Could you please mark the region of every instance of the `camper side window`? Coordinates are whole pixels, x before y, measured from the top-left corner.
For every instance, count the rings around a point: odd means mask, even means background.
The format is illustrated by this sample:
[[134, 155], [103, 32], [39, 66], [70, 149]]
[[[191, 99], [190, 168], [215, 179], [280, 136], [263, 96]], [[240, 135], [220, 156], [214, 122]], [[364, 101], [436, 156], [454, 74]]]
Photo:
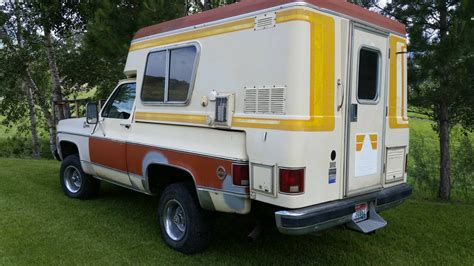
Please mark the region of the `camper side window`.
[[161, 51], [159, 52], [153, 52], [148, 55], [147, 63], [144, 80], [142, 88], [142, 101], [152, 101], [163, 102], [165, 93], [166, 55], [166, 51]]
[[359, 53], [358, 84], [358, 90], [357, 95], [359, 100], [368, 101], [376, 101], [378, 97], [379, 77], [380, 68], [379, 63], [379, 54], [377, 51], [365, 48], [362, 48]]
[[145, 102], [172, 103], [186, 103], [189, 99], [190, 89], [192, 85], [193, 74], [195, 70], [195, 66], [197, 50], [195, 46], [186, 46], [157, 52], [153, 52], [148, 55], [143, 84], [142, 95], [142, 100]]

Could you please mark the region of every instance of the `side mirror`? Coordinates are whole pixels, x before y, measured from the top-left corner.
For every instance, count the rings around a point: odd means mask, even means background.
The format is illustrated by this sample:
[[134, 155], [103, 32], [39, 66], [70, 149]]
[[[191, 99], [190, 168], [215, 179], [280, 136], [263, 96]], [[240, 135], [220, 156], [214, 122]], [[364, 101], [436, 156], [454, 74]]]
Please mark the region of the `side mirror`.
[[98, 111], [97, 104], [95, 103], [87, 103], [86, 108], [86, 122], [89, 124], [97, 124], [98, 120]]

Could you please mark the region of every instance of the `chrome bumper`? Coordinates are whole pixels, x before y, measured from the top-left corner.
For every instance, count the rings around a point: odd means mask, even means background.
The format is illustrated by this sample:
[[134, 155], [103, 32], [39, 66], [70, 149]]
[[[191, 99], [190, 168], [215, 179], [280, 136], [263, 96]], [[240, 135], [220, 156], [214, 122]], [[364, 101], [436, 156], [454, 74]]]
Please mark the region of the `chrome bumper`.
[[393, 207], [401, 203], [412, 194], [412, 188], [407, 184], [402, 184], [396, 186], [384, 189], [380, 191], [364, 195], [348, 198], [341, 200], [316, 205], [304, 208], [291, 210], [284, 210], [275, 212], [276, 225], [279, 231], [284, 234], [299, 235], [308, 234], [352, 221], [352, 215], [355, 211], [355, 206], [361, 203], [373, 203], [377, 212]]

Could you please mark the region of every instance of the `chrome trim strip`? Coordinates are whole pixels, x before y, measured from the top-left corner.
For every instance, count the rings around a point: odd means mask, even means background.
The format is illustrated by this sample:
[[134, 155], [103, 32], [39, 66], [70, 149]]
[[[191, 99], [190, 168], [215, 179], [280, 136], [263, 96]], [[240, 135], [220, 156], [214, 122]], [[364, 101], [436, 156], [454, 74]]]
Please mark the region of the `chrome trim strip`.
[[252, 12], [231, 17], [206, 23], [196, 25], [161, 33], [148, 36], [132, 40], [132, 44], [148, 40], [166, 36], [194, 30], [201, 28], [213, 26], [227, 22], [236, 20], [257, 15], [287, 8], [300, 7], [305, 7], [317, 10], [318, 11], [328, 13], [332, 15], [347, 19], [354, 22], [367, 26], [371, 28], [377, 29], [382, 32], [389, 33], [402, 37], [406, 37], [406, 36], [388, 29], [363, 21], [359, 19], [330, 10], [323, 8], [304, 2], [295, 2], [287, 4], [273, 7]]
[[185, 150], [181, 150], [163, 147], [161, 146], [153, 146], [150, 144], [146, 144], [138, 142], [128, 141], [127, 140], [127, 144], [139, 145], [140, 146], [150, 148], [154, 148], [168, 151], [185, 153], [190, 155], [194, 155], [215, 159], [231, 161], [233, 163], [248, 164], [248, 160], [238, 159], [240, 158], [224, 157], [219, 157], [214, 155], [202, 153], [199, 153], [191, 151]]
[[128, 186], [117, 182], [110, 179], [105, 178], [97, 176], [94, 175], [94, 178], [107, 182], [108, 182], [115, 185], [132, 190], [138, 192], [148, 195], [154, 195], [145, 191], [140, 190], [131, 186]]
[[226, 194], [238, 197], [246, 198], [250, 198], [249, 195], [249, 193], [241, 193], [225, 190], [221, 190], [213, 188], [205, 187], [201, 186], [197, 186], [197, 190], [200, 191], [202, 191], [214, 193], [219, 193]]
[[[109, 170], [119, 172], [125, 174], [129, 175], [127, 171], [123, 171], [119, 169], [114, 168], [100, 164], [93, 162], [89, 162], [82, 160], [80, 161], [83, 162], [87, 163], [100, 167], [105, 168]], [[107, 180], [110, 180], [106, 178], [104, 178]]]
[[87, 135], [83, 134], [75, 133], [63, 131], [58, 131], [57, 134], [63, 134], [77, 136], [87, 137], [91, 137], [91, 135]]
[[127, 144], [127, 142], [125, 141], [114, 139], [109, 138], [105, 137], [94, 136], [92, 135], [88, 137], [92, 138], [102, 140], [114, 142], [122, 144]]

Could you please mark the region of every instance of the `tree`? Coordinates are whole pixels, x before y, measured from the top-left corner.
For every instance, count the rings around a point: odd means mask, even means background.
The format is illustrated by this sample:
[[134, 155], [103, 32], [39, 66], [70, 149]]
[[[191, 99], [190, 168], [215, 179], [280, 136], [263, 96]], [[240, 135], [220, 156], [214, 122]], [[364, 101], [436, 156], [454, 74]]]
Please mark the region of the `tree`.
[[[87, 31], [63, 40], [62, 47], [72, 46], [66, 42], [80, 42], [80, 46], [73, 49], [61, 49], [62, 54], [58, 55], [60, 65], [64, 72], [65, 82], [72, 84], [86, 84], [90, 87], [97, 87], [97, 98], [106, 98], [119, 80], [124, 78], [123, 70], [125, 65], [129, 47], [134, 35], [140, 28], [162, 22], [174, 19], [184, 15], [185, 5], [185, 0], [170, 1], [158, 0], [126, 0], [120, 1], [104, 0], [81, 10], [81, 17], [87, 17]], [[70, 51], [66, 55], [65, 51]]]
[[222, 6], [239, 2], [242, 0], [189, 0], [193, 3], [190, 5], [196, 7], [194, 12], [200, 12], [205, 11]]
[[0, 94], [3, 98], [1, 103], [2, 109], [2, 114], [7, 117], [7, 122], [17, 122], [21, 120], [25, 117], [25, 111], [22, 112], [24, 105], [22, 100], [26, 100], [30, 124], [30, 131], [32, 139], [31, 148], [32, 146], [32, 158], [40, 158], [40, 148], [38, 134], [38, 120], [37, 109], [34, 98], [34, 88], [27, 78], [27, 74], [30, 70], [27, 62], [31, 59], [30, 46], [26, 45], [27, 34], [24, 30], [24, 22], [20, 14], [21, 10], [20, 4], [12, 2], [4, 8], [0, 20], [2, 34], [0, 40], [1, 47], [0, 54], [0, 62], [3, 67], [0, 76], [2, 77]]
[[473, 123], [474, 91], [473, 75], [474, 71], [474, 51], [472, 47], [474, 31], [474, 24], [471, 18], [474, 14], [472, 1], [464, 0], [442, 0], [430, 1], [394, 0], [386, 6], [383, 12], [406, 24], [410, 42], [409, 47], [411, 60], [409, 67], [409, 78], [410, 100], [413, 105], [419, 107], [419, 111], [427, 115], [436, 123], [435, 129], [438, 133], [440, 149], [440, 175], [439, 197], [446, 200], [450, 199], [451, 182], [450, 177], [450, 129], [457, 124], [461, 124], [465, 129], [472, 130]]

